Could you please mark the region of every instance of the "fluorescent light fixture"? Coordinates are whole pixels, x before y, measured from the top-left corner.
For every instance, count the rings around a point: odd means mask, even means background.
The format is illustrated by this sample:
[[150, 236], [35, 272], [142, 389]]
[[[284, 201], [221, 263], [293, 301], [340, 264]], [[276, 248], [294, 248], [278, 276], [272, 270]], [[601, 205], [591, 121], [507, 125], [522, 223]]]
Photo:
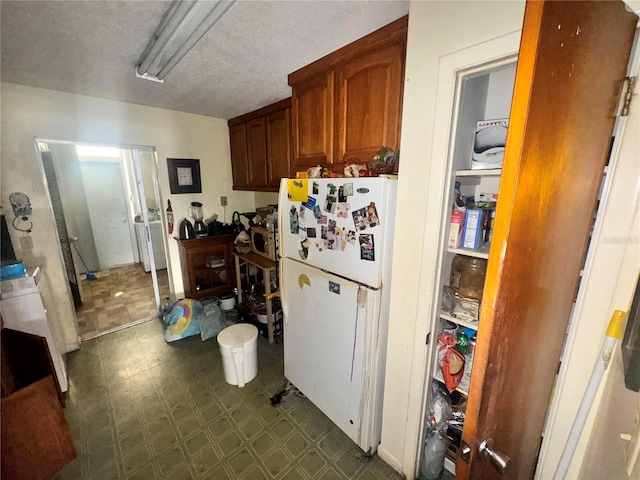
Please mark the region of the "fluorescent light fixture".
[[155, 32], [136, 66], [136, 77], [163, 83], [165, 77], [171, 70], [233, 4], [236, 0], [197, 0], [193, 1], [179, 0], [173, 0], [169, 8]]

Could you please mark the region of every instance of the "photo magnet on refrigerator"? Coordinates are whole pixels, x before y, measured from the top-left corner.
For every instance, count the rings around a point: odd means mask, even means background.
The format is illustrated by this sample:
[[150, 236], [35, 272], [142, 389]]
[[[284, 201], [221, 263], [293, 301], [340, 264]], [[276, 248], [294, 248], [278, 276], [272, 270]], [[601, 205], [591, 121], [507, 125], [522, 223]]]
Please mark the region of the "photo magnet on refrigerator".
[[316, 198], [312, 197], [309, 197], [308, 200], [302, 203], [303, 206], [311, 210], [313, 210], [316, 205], [317, 201]]
[[369, 261], [375, 261], [375, 257], [374, 238], [373, 234], [359, 234], [360, 253], [361, 259]]
[[364, 207], [352, 213], [353, 218], [356, 229], [361, 231], [370, 228], [380, 225], [380, 221], [378, 216], [376, 207], [375, 202], [371, 202], [368, 207]]
[[344, 190], [344, 186], [340, 186], [338, 189], [338, 202], [341, 203], [345, 203], [346, 201], [346, 196]]
[[352, 196], [353, 196], [353, 183], [347, 183], [345, 184], [344, 185], [344, 193], [345, 197]]
[[315, 196], [316, 195], [319, 193], [319, 183], [315, 181], [312, 184], [312, 192]]
[[348, 203], [338, 203], [336, 207], [336, 216], [339, 218], [348, 218], [348, 213], [350, 208], [350, 204]]
[[325, 212], [333, 214], [335, 211], [337, 200], [337, 199], [335, 195], [327, 194], [324, 206], [324, 210]]
[[299, 231], [299, 225], [298, 212], [296, 207], [292, 206], [290, 210], [290, 232], [293, 234], [297, 234]]
[[340, 294], [340, 284], [332, 281], [329, 281], [329, 291], [333, 293]]
[[308, 256], [309, 250], [310, 241], [306, 238], [300, 242], [300, 246], [298, 252], [302, 260], [306, 260]]

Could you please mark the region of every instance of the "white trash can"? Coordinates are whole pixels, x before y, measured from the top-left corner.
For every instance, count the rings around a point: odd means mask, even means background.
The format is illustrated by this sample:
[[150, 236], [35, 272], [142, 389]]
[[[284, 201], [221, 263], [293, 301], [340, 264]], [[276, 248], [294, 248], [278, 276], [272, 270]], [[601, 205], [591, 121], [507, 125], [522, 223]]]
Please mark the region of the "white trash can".
[[257, 346], [258, 330], [255, 326], [248, 324], [236, 324], [226, 328], [219, 333], [217, 339], [222, 357], [225, 380], [227, 383], [241, 387], [256, 377], [258, 368], [257, 365]]

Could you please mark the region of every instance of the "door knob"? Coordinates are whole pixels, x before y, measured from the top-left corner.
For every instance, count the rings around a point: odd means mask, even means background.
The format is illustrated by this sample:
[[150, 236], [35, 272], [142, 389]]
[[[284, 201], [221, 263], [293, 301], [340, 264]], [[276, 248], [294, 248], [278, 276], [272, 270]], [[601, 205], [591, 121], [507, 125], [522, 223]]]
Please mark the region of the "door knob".
[[480, 444], [479, 448], [479, 452], [483, 455], [489, 457], [491, 462], [499, 473], [503, 474], [507, 473], [511, 466], [512, 461], [510, 457], [502, 453], [493, 450], [494, 439], [486, 439]]

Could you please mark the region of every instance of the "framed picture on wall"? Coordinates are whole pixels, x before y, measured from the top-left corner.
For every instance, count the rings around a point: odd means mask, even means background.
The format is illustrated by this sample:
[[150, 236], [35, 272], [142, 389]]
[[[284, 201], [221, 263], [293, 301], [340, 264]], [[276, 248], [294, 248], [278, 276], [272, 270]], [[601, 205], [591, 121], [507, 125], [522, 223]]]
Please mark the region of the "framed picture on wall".
[[200, 171], [199, 159], [185, 159], [167, 158], [168, 172], [171, 194], [198, 193], [202, 193]]

